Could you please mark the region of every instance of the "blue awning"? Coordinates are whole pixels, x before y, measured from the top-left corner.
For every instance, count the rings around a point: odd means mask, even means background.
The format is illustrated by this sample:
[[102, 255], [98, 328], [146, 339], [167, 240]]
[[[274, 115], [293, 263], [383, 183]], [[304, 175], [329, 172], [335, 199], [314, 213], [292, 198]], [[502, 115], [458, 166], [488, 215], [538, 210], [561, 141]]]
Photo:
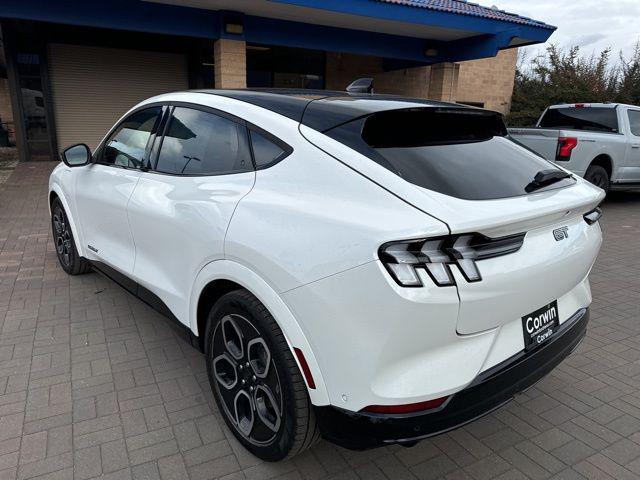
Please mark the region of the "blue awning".
[[[255, 0], [248, 2], [229, 0], [21, 0], [0, 2], [0, 18], [12, 18], [64, 24], [186, 36], [209, 39], [234, 38], [256, 43], [377, 56], [396, 61], [396, 65], [425, 65], [442, 62], [454, 62], [494, 56], [502, 49], [545, 42], [556, 28], [542, 22], [460, 0]], [[227, 33], [225, 25], [229, 23], [241, 23], [244, 30], [239, 34]]]

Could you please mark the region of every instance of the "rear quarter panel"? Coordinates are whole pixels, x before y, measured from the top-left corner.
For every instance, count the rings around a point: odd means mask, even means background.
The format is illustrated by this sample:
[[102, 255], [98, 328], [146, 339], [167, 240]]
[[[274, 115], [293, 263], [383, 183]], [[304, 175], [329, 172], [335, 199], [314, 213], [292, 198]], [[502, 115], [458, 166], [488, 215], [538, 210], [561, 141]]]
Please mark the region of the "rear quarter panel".
[[229, 227], [225, 245], [225, 258], [244, 264], [269, 281], [276, 291], [283, 292], [354, 267], [376, 260], [378, 248], [387, 241], [448, 234], [446, 225], [420, 211], [310, 144], [302, 136], [284, 138], [293, 148], [293, 153], [275, 166], [257, 172], [254, 189], [239, 202]]
[[526, 146], [545, 158], [550, 161], [554, 161], [556, 156], [557, 142], [559, 135], [559, 131], [551, 129], [531, 128], [510, 128], [508, 131], [512, 138]]
[[557, 164], [583, 177], [585, 172], [595, 159], [602, 156], [606, 156], [611, 160], [612, 168], [612, 180], [617, 179], [624, 161], [626, 150], [627, 140], [626, 135], [613, 133], [586, 132], [571, 130], [564, 130], [560, 131], [560, 136], [571, 136], [579, 138], [577, 147], [573, 150], [570, 161], [566, 162], [562, 161]]
[[[627, 148], [627, 138], [624, 134], [614, 133], [587, 132], [583, 131], [536, 128], [510, 128], [509, 133], [513, 139], [523, 144], [548, 160], [556, 163], [560, 166], [580, 176], [584, 176], [585, 172], [594, 160], [600, 156], [606, 156], [610, 158], [612, 165], [612, 181], [617, 180], [620, 176]], [[559, 137], [578, 137], [578, 145], [573, 149], [570, 161], [556, 161], [557, 141]]]

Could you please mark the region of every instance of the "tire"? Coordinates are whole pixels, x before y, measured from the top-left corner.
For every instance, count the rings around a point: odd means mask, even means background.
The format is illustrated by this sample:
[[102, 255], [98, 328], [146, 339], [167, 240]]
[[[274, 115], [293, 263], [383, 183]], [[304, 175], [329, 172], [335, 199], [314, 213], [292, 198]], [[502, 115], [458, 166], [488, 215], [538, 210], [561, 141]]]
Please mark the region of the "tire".
[[602, 167], [598, 165], [591, 165], [587, 170], [585, 174], [584, 178], [591, 183], [599, 187], [605, 191], [605, 193], [608, 193], [610, 186], [610, 179], [608, 174], [606, 170]]
[[226, 423], [235, 436], [251, 453], [265, 461], [277, 461], [292, 457], [307, 449], [319, 439], [319, 432], [312, 405], [308, 396], [306, 384], [282, 332], [269, 312], [252, 294], [245, 290], [235, 290], [221, 297], [209, 313], [206, 334], [206, 348], [207, 370], [212, 390], [220, 411]]
[[72, 275], [79, 275], [91, 271], [91, 264], [85, 259], [79, 256], [76, 248], [75, 241], [70, 225], [68, 221], [68, 217], [59, 199], [57, 198], [52, 202], [51, 209], [51, 220], [53, 237], [55, 244], [57, 257], [61, 266], [66, 273]]

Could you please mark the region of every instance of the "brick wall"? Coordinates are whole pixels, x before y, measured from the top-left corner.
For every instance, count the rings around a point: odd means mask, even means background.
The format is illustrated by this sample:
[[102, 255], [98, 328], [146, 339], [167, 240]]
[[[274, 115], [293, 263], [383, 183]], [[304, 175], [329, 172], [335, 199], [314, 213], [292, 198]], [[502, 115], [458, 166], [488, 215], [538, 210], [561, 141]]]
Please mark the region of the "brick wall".
[[13, 122], [13, 115], [10, 97], [8, 79], [4, 78], [0, 78], [0, 119], [3, 123], [6, 122]]
[[246, 88], [246, 42], [227, 39], [220, 39], [215, 41], [214, 46], [214, 64], [215, 88]]
[[370, 76], [374, 77], [374, 86], [377, 93], [397, 94], [422, 98], [429, 98], [446, 101], [481, 103], [488, 108], [508, 113], [513, 89], [517, 52], [515, 48], [498, 53], [498, 57], [458, 63], [458, 68], [453, 64], [441, 64], [430, 67], [409, 68], [390, 72], [383, 72], [382, 58], [376, 57], [327, 52], [326, 88], [332, 90], [344, 90], [347, 85], [355, 79]]
[[455, 102], [459, 70], [460, 68], [459, 64], [453, 63], [440, 63], [432, 66], [431, 71], [429, 90], [426, 97], [430, 99], [448, 102]]
[[497, 57], [470, 61], [461, 63], [456, 96], [456, 102], [471, 102], [484, 103], [485, 108], [499, 111], [505, 114], [509, 112], [514, 83], [517, 58], [517, 49], [508, 49], [500, 52]]
[[405, 69], [387, 72], [383, 72], [382, 58], [378, 57], [328, 52], [326, 68], [326, 89], [331, 90], [343, 90], [354, 80], [361, 77], [373, 77], [375, 92], [380, 93], [403, 95], [426, 98], [428, 93], [430, 72], [430, 67], [424, 67]]

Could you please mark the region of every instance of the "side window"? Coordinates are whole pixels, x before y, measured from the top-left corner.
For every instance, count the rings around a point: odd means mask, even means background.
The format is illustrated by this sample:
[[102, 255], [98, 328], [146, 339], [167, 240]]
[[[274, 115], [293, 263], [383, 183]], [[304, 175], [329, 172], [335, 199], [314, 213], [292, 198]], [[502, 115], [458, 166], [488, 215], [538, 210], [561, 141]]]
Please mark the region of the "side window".
[[640, 137], [640, 111], [634, 110], [628, 110], [628, 115], [630, 126], [630, 130], [633, 135]]
[[215, 114], [184, 107], [175, 107], [164, 137], [157, 161], [156, 170], [163, 173], [195, 175], [212, 175], [244, 172], [252, 170], [253, 166], [248, 145], [246, 127], [241, 124]]
[[251, 140], [256, 168], [263, 168], [277, 162], [288, 155], [289, 151], [285, 150], [285, 145], [281, 146], [276, 143], [257, 131], [251, 130], [250, 131]]
[[103, 152], [101, 156], [101, 163], [131, 168], [137, 168], [141, 167], [144, 161], [144, 155], [147, 143], [156, 122], [161, 111], [161, 107], [157, 106], [139, 111], [126, 118], [117, 128], [104, 145]]

